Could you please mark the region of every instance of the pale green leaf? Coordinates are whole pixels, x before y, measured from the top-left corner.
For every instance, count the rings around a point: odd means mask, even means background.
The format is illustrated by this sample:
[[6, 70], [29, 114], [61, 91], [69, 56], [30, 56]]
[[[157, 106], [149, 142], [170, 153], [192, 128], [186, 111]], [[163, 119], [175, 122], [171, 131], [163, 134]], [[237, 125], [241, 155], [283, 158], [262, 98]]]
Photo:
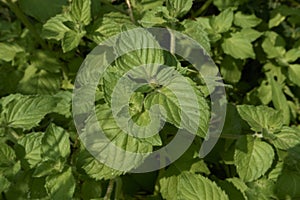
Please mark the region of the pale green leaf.
[[237, 59], [255, 58], [255, 54], [251, 43], [247, 38], [242, 37], [238, 35], [232, 35], [232, 37], [228, 38], [226, 38], [222, 44], [222, 47], [225, 53]]
[[179, 21], [175, 18], [171, 17], [169, 12], [166, 7], [162, 6], [159, 6], [155, 8], [155, 9], [147, 11], [143, 16], [141, 20], [139, 20], [139, 23], [145, 27], [161, 26], [166, 25], [173, 22], [173, 23]]
[[233, 10], [230, 8], [221, 12], [218, 16], [214, 16], [211, 20], [210, 22], [213, 30], [217, 33], [221, 33], [226, 32], [229, 30], [232, 25], [233, 19]]
[[193, 3], [193, 0], [167, 0], [167, 7], [169, 11], [173, 17], [181, 17], [187, 13], [191, 8]]
[[262, 34], [262, 33], [255, 30], [251, 28], [244, 28], [239, 32], [235, 32], [237, 33], [232, 34], [232, 37], [242, 38], [246, 39], [251, 42], [252, 42], [259, 38]]
[[42, 36], [47, 39], [49, 39], [62, 40], [64, 36], [65, 32], [69, 31], [70, 30], [64, 23], [64, 22], [71, 21], [71, 19], [69, 15], [65, 14], [59, 14], [54, 17], [50, 18], [43, 26], [42, 32]]
[[290, 148], [292, 148], [298, 145], [300, 145], [300, 130], [296, 128], [293, 128], [285, 126], [280, 130], [280, 132], [274, 135], [275, 137], [275, 138], [272, 142], [276, 148], [280, 149], [287, 150]]
[[299, 49], [293, 48], [295, 49], [289, 49], [291, 50], [287, 51], [284, 57], [285, 60], [290, 63], [295, 62], [299, 57], [300, 59], [300, 49]]
[[19, 140], [18, 139], [18, 144], [22, 146], [24, 149], [25, 153], [24, 158], [29, 164], [31, 168], [36, 166], [42, 160], [41, 155], [41, 149], [43, 133], [39, 132], [33, 133], [35, 132], [28, 134], [23, 137]]
[[279, 12], [274, 13], [276, 12], [272, 13], [273, 16], [271, 18], [268, 23], [268, 26], [270, 29], [277, 26], [283, 21], [286, 19], [286, 16], [283, 15]]
[[42, 140], [42, 146], [43, 158], [46, 158], [52, 160], [58, 160], [61, 158], [65, 159], [69, 156], [70, 152], [70, 146], [69, 135], [64, 129], [53, 124], [50, 124], [46, 130], [45, 134]]
[[22, 48], [15, 44], [14, 45], [0, 42], [0, 60], [4, 60], [4, 61], [8, 62], [12, 61], [15, 57], [17, 53], [24, 51]]
[[182, 24], [184, 27], [185, 28], [183, 32], [195, 40], [208, 52], [210, 52], [210, 42], [207, 34], [204, 30], [204, 29], [201, 25], [201, 24], [196, 21], [188, 20], [184, 20], [182, 23]]
[[64, 53], [72, 50], [78, 46], [80, 42], [82, 37], [83, 37], [84, 33], [79, 33], [72, 30], [68, 31], [67, 31], [64, 36], [62, 40], [62, 48]]
[[291, 81], [295, 84], [300, 87], [300, 65], [298, 64], [292, 64], [294, 65], [289, 65], [288, 70], [288, 76]]
[[250, 126], [252, 130], [258, 132], [262, 132], [264, 128], [270, 132], [275, 132], [281, 129], [282, 125], [282, 113], [266, 106], [255, 106], [257, 107], [250, 105], [238, 105], [237, 108], [240, 115]]
[[269, 31], [265, 33], [265, 38], [262, 44], [262, 47], [268, 58], [278, 58], [283, 57], [286, 52], [285, 47], [285, 42], [283, 38], [275, 32]]
[[255, 180], [264, 175], [271, 166], [274, 158], [274, 151], [270, 145], [257, 139], [252, 136], [244, 136], [238, 140], [236, 144], [236, 148], [234, 156], [234, 161], [237, 168], [237, 171], [241, 179], [247, 182]]
[[234, 24], [243, 28], [247, 28], [254, 27], [261, 23], [262, 20], [261, 19], [256, 17], [254, 14], [250, 15], [244, 14], [242, 12], [238, 11], [234, 16]]
[[38, 125], [39, 122], [43, 119], [45, 115], [51, 112], [54, 107], [55, 109], [56, 103], [56, 99], [49, 96], [18, 96], [5, 105], [3, 112], [1, 113], [1, 117], [3, 117], [9, 127], [16, 128], [21, 128], [25, 130], [28, 130]]
[[52, 199], [60, 199], [69, 200], [73, 199], [73, 195], [75, 190], [75, 181], [74, 177], [72, 173], [72, 168], [67, 168], [66, 170], [59, 174], [54, 174], [50, 175], [46, 178], [46, 182], [45, 186], [48, 194], [51, 198]]
[[180, 175], [175, 175], [171, 172], [167, 171], [165, 175], [159, 179], [160, 191], [163, 197], [168, 200], [172, 200], [191, 199], [195, 200], [212, 199], [225, 200], [229, 198], [222, 189], [217, 186], [216, 183], [203, 176], [198, 174], [194, 174], [186, 171], [179, 174]]
[[71, 10], [70, 14], [73, 19], [79, 24], [87, 25], [90, 23], [91, 19], [91, 0], [72, 0], [71, 6]]
[[128, 25], [132, 24], [130, 17], [124, 14], [117, 12], [111, 12], [104, 14], [101, 18], [97, 20], [92, 24], [90, 29], [88, 31], [88, 37], [92, 39], [96, 44], [99, 44], [106, 39], [115, 35], [121, 32], [121, 27], [124, 25]]

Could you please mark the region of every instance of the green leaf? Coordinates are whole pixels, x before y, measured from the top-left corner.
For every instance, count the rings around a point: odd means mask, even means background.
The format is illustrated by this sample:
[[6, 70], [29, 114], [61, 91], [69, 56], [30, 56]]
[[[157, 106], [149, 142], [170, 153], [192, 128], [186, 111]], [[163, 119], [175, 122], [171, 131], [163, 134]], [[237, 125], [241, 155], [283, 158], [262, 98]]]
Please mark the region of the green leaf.
[[87, 200], [94, 199], [101, 196], [102, 190], [102, 186], [101, 182], [96, 181], [91, 179], [83, 182], [81, 188], [81, 196], [83, 200]]
[[234, 157], [235, 164], [237, 168], [237, 171], [241, 179], [248, 182], [255, 180], [264, 175], [271, 166], [274, 158], [274, 151], [270, 145], [257, 139], [253, 138], [253, 136], [244, 136], [237, 141], [236, 146]]
[[[163, 87], [149, 94], [145, 99], [145, 107], [148, 111], [153, 106], [157, 104], [163, 106], [166, 112], [167, 116], [167, 121], [173, 124], [179, 128], [183, 128], [189, 131], [193, 134], [196, 134], [202, 137], [205, 137], [207, 132], [209, 116], [209, 109], [207, 103], [205, 99], [201, 93], [196, 87], [189, 79], [174, 73], [172, 68], [165, 68], [160, 71], [156, 77], [158, 84], [163, 83]], [[191, 89], [198, 101], [198, 105], [195, 101], [191, 96], [187, 95], [187, 89]]]
[[71, 168], [67, 168], [66, 170], [59, 174], [54, 174], [50, 175], [46, 178], [46, 182], [45, 186], [48, 194], [50, 195], [51, 199], [64, 199], [68, 200], [69, 199], [71, 200], [73, 196], [73, 194], [75, 190], [75, 181]]
[[16, 128], [21, 128], [25, 130], [28, 130], [38, 125], [39, 122], [43, 119], [45, 115], [51, 112], [55, 108], [56, 104], [56, 99], [49, 96], [24, 96], [20, 95], [15, 98], [10, 100], [5, 106], [4, 104], [4, 109], [1, 116], [5, 121], [9, 127]]
[[131, 25], [132, 23], [130, 19], [127, 15], [117, 12], [111, 12], [104, 14], [101, 18], [95, 21], [87, 31], [88, 31], [88, 37], [92, 39], [96, 44], [99, 44], [106, 39], [117, 34], [121, 32], [122, 29], [121, 29], [123, 25]]
[[249, 188], [246, 192], [249, 200], [256, 200], [258, 199], [263, 200], [267, 200], [272, 199], [277, 197], [274, 194], [275, 185], [274, 182], [265, 178], [262, 178], [260, 179], [250, 183], [249, 184], [248, 182]]
[[[101, 105], [96, 105], [96, 116], [91, 116], [87, 119], [86, 124], [84, 131], [81, 135], [81, 139], [89, 141], [90, 148], [95, 152], [101, 152], [102, 154], [101, 159], [107, 159], [104, 161], [116, 165], [118, 165], [127, 171], [128, 171], [140, 165], [146, 155], [152, 151], [152, 146], [149, 142], [145, 142], [148, 138], [137, 138], [132, 136], [125, 132], [119, 127], [112, 114], [111, 108], [106, 104]], [[100, 179], [108, 179], [112, 176], [116, 176], [115, 170], [113, 170], [103, 164], [99, 163], [96, 159], [92, 159], [92, 164], [86, 163], [89, 166], [84, 166], [84, 167], [88, 173], [93, 175], [93, 178]], [[100, 136], [96, 136], [94, 135], [100, 131], [96, 128], [96, 123], [99, 123], [101, 130], [113, 145], [107, 145], [107, 142]], [[124, 152], [140, 153], [139, 155], [126, 157], [126, 162], [124, 162]], [[125, 173], [118, 171], [118, 174]], [[117, 150], [120, 148], [125, 151]], [[93, 140], [90, 138], [94, 136]], [[120, 147], [118, 149], [114, 146]]]
[[242, 74], [242, 68], [243, 62], [240, 60], [233, 59], [231, 56], [224, 56], [226, 57], [222, 60], [221, 67], [221, 73], [223, 77], [226, 81], [231, 83], [235, 83], [239, 82], [240, 79]]
[[288, 169], [284, 169], [278, 179], [276, 183], [276, 192], [279, 198], [282, 199], [296, 199], [300, 198], [300, 174], [294, 171]]
[[0, 170], [1, 172], [3, 168], [9, 168], [13, 166], [15, 164], [16, 160], [16, 156], [14, 151], [11, 147], [4, 143], [1, 143], [0, 150], [0, 155], [1, 159], [0, 162]]
[[38, 69], [35, 65], [31, 65], [26, 68], [24, 76], [20, 81], [18, 87], [18, 91], [24, 94], [53, 94], [57, 92], [60, 88], [61, 82], [61, 78], [59, 73], [51, 73], [47, 71]]
[[185, 199], [191, 199], [195, 200], [212, 199], [224, 200], [228, 199], [227, 195], [216, 185], [217, 184], [209, 179], [198, 174], [194, 174], [186, 171], [179, 174], [180, 175], [174, 175], [172, 172], [168, 171], [162, 176], [159, 181], [160, 187], [160, 191], [164, 199], [170, 199], [174, 200]]
[[233, 34], [232, 37], [228, 38], [226, 38], [222, 44], [222, 47], [225, 53], [237, 59], [255, 58], [255, 54], [252, 46], [251, 41], [248, 40], [248, 38], [241, 37], [241, 35], [239, 35]]
[[83, 170], [85, 174], [86, 174], [90, 177], [96, 180], [100, 180], [104, 179], [106, 180], [116, 178], [116, 177], [121, 175], [125, 173], [124, 172], [113, 169], [100, 162], [88, 152], [86, 151], [84, 151], [79, 154], [77, 163], [77, 167], [79, 170]]
[[54, 16], [62, 11], [62, 7], [66, 5], [68, 1], [66, 0], [42, 0], [44, 1], [36, 0], [19, 0], [18, 3], [20, 7], [26, 14], [31, 16], [40, 21], [44, 22], [49, 19], [49, 18]]
[[228, 31], [232, 25], [233, 19], [233, 10], [230, 8], [223, 11], [217, 16], [212, 17], [210, 23], [213, 30], [217, 33], [223, 33]]
[[281, 129], [283, 123], [282, 122], [282, 113], [266, 106], [255, 106], [257, 107], [250, 105], [238, 105], [237, 108], [240, 115], [250, 126], [252, 130], [258, 132], [262, 132], [264, 128], [265, 129], [272, 133], [273, 133]]
[[268, 23], [268, 25], [269, 29], [270, 29], [277, 26], [283, 21], [286, 19], [286, 16], [282, 15], [280, 12], [276, 12], [276, 11], [272, 13], [273, 17], [272, 15], [271, 18]]
[[72, 0], [71, 6], [71, 10], [70, 14], [73, 19], [78, 23], [80, 24], [87, 25], [90, 23], [91, 19], [91, 0]]
[[269, 59], [274, 58], [278, 58], [283, 57], [286, 52], [285, 47], [285, 42], [283, 38], [275, 32], [269, 31], [265, 33], [265, 38], [262, 44], [262, 47], [264, 51]]
[[139, 20], [139, 23], [145, 27], [161, 26], [165, 26], [171, 23], [175, 23], [179, 21], [177, 19], [172, 17], [169, 12], [167, 8], [163, 6], [159, 6], [154, 9], [147, 11], [143, 16], [141, 20]]
[[54, 97], [58, 97], [56, 98], [61, 100], [59, 101], [58, 101], [57, 105], [53, 111], [54, 112], [62, 115], [68, 118], [71, 117], [71, 109], [72, 93], [69, 91], [61, 91], [54, 95]]
[[299, 129], [290, 127], [284, 126], [280, 131], [279, 133], [275, 134], [275, 138], [272, 142], [276, 148], [284, 150], [287, 150], [294, 147], [298, 145], [300, 145], [300, 133]]
[[81, 39], [85, 33], [79, 33], [72, 30], [71, 31], [67, 31], [64, 36], [62, 40], [62, 48], [64, 53], [65, 53], [72, 50], [78, 46], [81, 40]]
[[42, 132], [39, 132], [35, 133], [31, 133], [26, 135], [19, 140], [18, 139], [18, 144], [22, 146], [24, 149], [25, 153], [24, 158], [29, 164], [31, 168], [35, 167], [38, 163], [40, 163], [42, 159], [41, 156], [41, 149], [43, 133]]
[[70, 30], [64, 23], [64, 22], [71, 21], [71, 17], [69, 15], [65, 14], [59, 14], [54, 17], [50, 18], [43, 26], [42, 33], [42, 37], [46, 38], [47, 39], [61, 40], [64, 38], [64, 34], [68, 31]]
[[239, 32], [237, 32], [231, 35], [234, 37], [247, 39], [250, 42], [252, 42], [259, 38], [262, 34], [262, 33], [255, 30], [251, 28], [244, 28]]
[[17, 45], [8, 44], [0, 42], [0, 60], [4, 60], [4, 61], [8, 62], [12, 61], [15, 57], [17, 53], [25, 51], [22, 48]]
[[234, 16], [234, 24], [243, 28], [247, 28], [254, 27], [261, 23], [262, 21], [261, 19], [256, 17], [254, 14], [250, 15], [243, 14], [242, 12], [238, 11]]
[[208, 52], [210, 52], [210, 44], [208, 36], [206, 32], [205, 32], [203, 27], [196, 21], [188, 20], [184, 20], [182, 23], [182, 24], [184, 27], [185, 28], [183, 32], [195, 40]]
[[0, 176], [0, 187], [1, 185], [0, 190], [1, 194], [2, 192], [6, 192], [10, 186], [11, 184], [7, 178], [5, 178], [1, 173]]
[[167, 0], [167, 7], [169, 11], [173, 17], [181, 17], [187, 13], [191, 9], [193, 2], [193, 0]]
[[69, 135], [64, 129], [53, 124], [50, 124], [46, 130], [45, 134], [42, 140], [42, 146], [43, 158], [53, 160], [57, 160], [61, 158], [65, 159], [69, 156], [70, 152], [70, 146]]
[[300, 87], [300, 65], [298, 64], [292, 64], [294, 65], [289, 65], [288, 70], [288, 76], [291, 81], [295, 84]]
[[290, 123], [290, 110], [288, 105], [287, 100], [283, 92], [281, 85], [276, 81], [275, 81], [273, 77], [270, 77], [269, 80], [271, 84], [272, 90], [272, 101], [274, 105], [274, 106], [277, 110], [281, 110], [283, 115], [283, 122], [285, 125], [289, 125]]
[[291, 50], [287, 51], [284, 57], [285, 60], [290, 63], [295, 62], [299, 57], [300, 59], [300, 49], [295, 49], [296, 48], [292, 49], [289, 49]]

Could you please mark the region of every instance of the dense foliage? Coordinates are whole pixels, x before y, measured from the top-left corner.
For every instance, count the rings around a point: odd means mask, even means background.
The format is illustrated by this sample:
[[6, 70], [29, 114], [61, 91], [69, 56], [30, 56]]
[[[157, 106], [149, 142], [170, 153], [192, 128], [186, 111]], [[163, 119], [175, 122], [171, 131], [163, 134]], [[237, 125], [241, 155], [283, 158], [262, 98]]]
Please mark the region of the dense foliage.
[[[171, 200], [178, 199], [247, 199], [251, 200], [264, 199], [300, 199], [300, 62], [300, 3], [296, 0], [128, 0], [71, 0], [0, 0], [0, 7], [0, 196], [0, 200], [35, 199], [165, 199]], [[220, 139], [212, 151], [204, 158], [198, 158], [198, 152], [205, 136], [209, 114], [209, 95], [201, 77], [196, 73], [194, 68], [179, 57], [159, 50], [148, 49], [132, 52], [119, 58], [109, 67], [96, 92], [96, 111], [100, 124], [105, 124], [105, 134], [117, 145], [126, 150], [141, 152], [150, 152], [167, 144], [173, 137], [180, 125], [179, 104], [170, 90], [150, 85], [135, 92], [130, 101], [130, 112], [135, 122], [141, 125], [149, 123], [149, 111], [151, 106], [158, 103], [167, 108], [167, 122], [160, 134], [146, 139], [138, 139], [123, 132], [115, 122], [110, 111], [112, 90], [121, 76], [134, 66], [152, 62], [164, 64], [177, 71], [190, 82], [199, 101], [197, 107], [190, 105], [194, 109], [201, 110], [201, 125], [191, 146], [180, 159], [169, 166], [158, 171], [140, 174], [128, 173], [111, 169], [98, 161], [86, 150], [78, 136], [72, 117], [72, 92], [77, 71], [88, 53], [99, 43], [116, 34], [136, 27], [168, 27], [190, 36], [204, 47], [219, 68], [225, 84], [228, 102], [226, 120]], [[179, 81], [172, 81], [173, 87], [184, 90], [184, 84]], [[189, 103], [189, 94], [182, 94], [183, 98]], [[184, 115], [190, 116], [188, 110], [183, 110]], [[122, 158], [116, 157], [116, 162], [122, 162]], [[139, 38], [129, 38], [137, 42]], [[133, 161], [131, 168], [137, 167]]]

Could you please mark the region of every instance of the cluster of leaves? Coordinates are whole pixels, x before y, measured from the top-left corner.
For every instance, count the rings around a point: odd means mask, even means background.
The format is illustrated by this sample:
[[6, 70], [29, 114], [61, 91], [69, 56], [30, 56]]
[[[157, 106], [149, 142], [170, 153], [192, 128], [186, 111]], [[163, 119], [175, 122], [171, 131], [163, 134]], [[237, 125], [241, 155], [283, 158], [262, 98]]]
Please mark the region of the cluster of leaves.
[[[192, 199], [300, 199], [300, 101], [300, 4], [293, 0], [271, 0], [267, 1], [233, 0], [128, 0], [124, 1], [92, 0], [17, 0], [1, 0], [0, 5], [0, 116], [0, 199]], [[185, 116], [192, 130], [200, 122], [194, 142], [182, 157], [169, 166], [155, 172], [140, 174], [132, 174], [112, 169], [96, 160], [85, 148], [79, 139], [73, 121], [71, 111], [72, 91], [76, 74], [86, 55], [99, 43], [116, 34], [137, 27], [165, 27], [176, 30], [189, 36], [202, 45], [218, 66], [226, 84], [226, 90], [229, 103], [224, 128], [217, 144], [211, 153], [203, 159], [198, 158], [198, 152], [207, 131], [209, 118], [209, 96], [201, 78], [191, 66], [175, 55], [161, 50], [145, 49], [131, 52], [118, 58], [107, 70], [96, 92], [96, 114], [105, 134], [114, 143], [125, 150], [137, 152], [151, 152], [167, 144], [181, 127], [181, 115]], [[167, 122], [158, 135], [143, 140], [127, 134], [116, 124], [111, 112], [111, 98], [113, 89], [122, 75], [134, 67], [151, 63], [159, 63], [170, 67], [164, 68], [154, 67], [146, 73], [136, 72], [150, 84], [138, 89], [130, 99], [129, 110], [133, 120], [142, 127], [149, 124], [149, 110], [157, 103], [165, 108]], [[191, 101], [186, 91], [186, 80], [198, 98], [198, 104]], [[167, 88], [177, 88], [179, 96], [189, 109], [182, 110], [175, 94]], [[132, 36], [121, 41], [129, 43], [148, 41]], [[93, 129], [93, 120], [87, 116], [86, 124]], [[195, 109], [201, 113], [200, 118], [194, 118]], [[117, 155], [110, 155], [116, 157], [115, 162], [125, 162]], [[172, 76], [176, 69], [182, 76]], [[137, 167], [137, 162], [132, 162], [130, 169]], [[83, 77], [82, 82], [91, 77]], [[161, 82], [167, 86], [160, 87]]]

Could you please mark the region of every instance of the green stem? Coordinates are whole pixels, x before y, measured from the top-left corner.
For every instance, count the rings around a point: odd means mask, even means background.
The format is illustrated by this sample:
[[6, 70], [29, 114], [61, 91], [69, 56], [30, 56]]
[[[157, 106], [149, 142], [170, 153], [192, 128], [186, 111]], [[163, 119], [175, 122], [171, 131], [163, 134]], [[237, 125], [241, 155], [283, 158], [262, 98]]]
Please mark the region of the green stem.
[[111, 195], [113, 190], [115, 180], [114, 179], [110, 179], [107, 189], [106, 193], [104, 197], [104, 200], [110, 200]]
[[203, 15], [203, 13], [210, 5], [213, 1], [214, 0], [207, 0], [202, 6], [201, 8], [196, 11], [195, 16], [197, 17], [201, 15], [202, 13]]
[[121, 199], [122, 193], [122, 180], [119, 176], [116, 180], [115, 196], [115, 200], [117, 200]]
[[30, 22], [26, 16], [16, 4], [17, 3], [13, 3], [12, 0], [2, 0], [14, 13], [18, 18], [34, 36], [40, 44], [41, 45], [43, 49], [48, 49], [48, 48], [45, 42], [40, 36], [33, 25]]

